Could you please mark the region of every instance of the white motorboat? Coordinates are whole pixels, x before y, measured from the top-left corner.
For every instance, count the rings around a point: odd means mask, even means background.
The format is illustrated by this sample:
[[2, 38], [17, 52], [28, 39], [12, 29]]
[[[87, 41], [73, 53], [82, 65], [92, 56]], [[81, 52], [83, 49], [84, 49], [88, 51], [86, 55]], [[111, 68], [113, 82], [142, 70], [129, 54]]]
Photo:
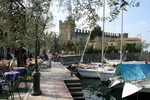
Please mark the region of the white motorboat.
[[137, 62], [137, 64], [133, 63], [132, 65], [132, 63], [128, 64], [120, 64], [116, 70], [115, 77], [111, 78], [110, 79], [111, 84], [110, 84], [109, 88], [111, 88], [111, 91], [115, 89], [118, 90], [116, 89], [120, 88], [124, 89], [122, 91], [122, 98], [130, 98], [131, 96], [133, 97], [135, 95], [142, 93], [142, 94], [146, 94], [150, 93], [150, 64], [147, 64], [142, 61], [143, 62]]

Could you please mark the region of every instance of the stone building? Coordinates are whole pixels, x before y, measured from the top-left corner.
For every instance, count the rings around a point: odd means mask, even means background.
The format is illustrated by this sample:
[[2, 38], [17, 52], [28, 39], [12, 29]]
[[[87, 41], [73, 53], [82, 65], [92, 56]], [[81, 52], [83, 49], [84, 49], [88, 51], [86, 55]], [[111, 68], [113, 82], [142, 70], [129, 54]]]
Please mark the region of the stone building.
[[[140, 33], [137, 37], [127, 38], [124, 37], [123, 40], [124, 43], [127, 44], [136, 44], [141, 42], [141, 37]], [[114, 39], [110, 39], [110, 41], [108, 43], [109, 46], [113, 46], [117, 45], [117, 41], [118, 41], [122, 38], [112, 38]]]
[[[2, 42], [4, 41], [7, 42], [8, 37], [8, 33], [4, 31], [0, 28], [0, 59], [5, 57], [7, 52], [8, 52], [9, 49], [7, 47], [7, 49], [2, 46]], [[0, 25], [1, 27], [1, 23]]]
[[[140, 34], [136, 36], [138, 37], [135, 37], [129, 38], [127, 33], [122, 34], [124, 35], [122, 40], [125, 45], [126, 44], [136, 44], [141, 43], [141, 35]], [[107, 37], [105, 33], [105, 40], [109, 41], [108, 42], [109, 47], [110, 46], [114, 46], [118, 45], [117, 42], [118, 41], [120, 41], [121, 39], [121, 35], [119, 34], [111, 34], [114, 35], [118, 35], [116, 36], [112, 36], [111, 39], [109, 34]], [[90, 41], [89, 45], [93, 46], [94, 49], [96, 46], [96, 42], [93, 40], [91, 41]]]
[[16, 50], [12, 47], [7, 47], [7, 48], [3, 46], [3, 43], [8, 43], [8, 40], [10, 37], [11, 36], [10, 31], [6, 26], [4, 22], [0, 20], [0, 59], [1, 59], [5, 58], [8, 52], [14, 53], [15, 51]]

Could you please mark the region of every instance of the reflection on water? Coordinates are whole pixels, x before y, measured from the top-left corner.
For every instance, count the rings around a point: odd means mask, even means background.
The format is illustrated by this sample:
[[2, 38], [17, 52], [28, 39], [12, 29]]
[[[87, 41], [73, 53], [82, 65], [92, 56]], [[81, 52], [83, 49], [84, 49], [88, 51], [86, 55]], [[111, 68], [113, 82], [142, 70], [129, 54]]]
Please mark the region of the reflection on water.
[[82, 85], [83, 89], [87, 89], [92, 87], [95, 91], [96, 90], [99, 88], [97, 88], [100, 83], [101, 85], [101, 83], [100, 79], [88, 78], [83, 78], [79, 77]]
[[103, 86], [99, 87], [99, 83], [100, 85], [101, 83], [100, 79], [88, 78], [84, 78], [78, 77], [80, 78], [84, 93], [84, 95], [86, 98], [86, 100], [128, 100], [126, 99], [122, 99], [121, 96], [122, 93], [122, 89], [119, 89], [111, 92], [107, 92], [110, 90], [105, 86]]

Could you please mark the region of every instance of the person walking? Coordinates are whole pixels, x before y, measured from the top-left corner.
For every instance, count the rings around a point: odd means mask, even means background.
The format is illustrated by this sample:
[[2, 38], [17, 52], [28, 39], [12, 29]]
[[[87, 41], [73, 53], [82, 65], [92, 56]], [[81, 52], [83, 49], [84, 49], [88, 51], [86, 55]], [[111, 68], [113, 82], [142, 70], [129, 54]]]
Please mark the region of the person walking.
[[49, 59], [48, 68], [51, 68], [51, 64], [53, 56], [53, 55], [50, 51], [49, 53]]

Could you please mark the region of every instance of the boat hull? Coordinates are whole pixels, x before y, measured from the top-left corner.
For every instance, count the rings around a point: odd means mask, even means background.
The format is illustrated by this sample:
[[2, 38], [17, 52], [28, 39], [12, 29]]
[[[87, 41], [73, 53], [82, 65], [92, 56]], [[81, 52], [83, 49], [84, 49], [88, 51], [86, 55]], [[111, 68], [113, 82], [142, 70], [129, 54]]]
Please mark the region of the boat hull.
[[[147, 98], [150, 98], [150, 93], [146, 92], [142, 92], [140, 91], [131, 95], [124, 98], [122, 98], [122, 90], [124, 89], [121, 88], [117, 88], [119, 89], [115, 89], [108, 93], [115, 98], [117, 100], [150, 100]], [[117, 94], [116, 95], [116, 93], [117, 93]]]
[[113, 77], [114, 73], [110, 73], [94, 70], [96, 71], [90, 70], [80, 70], [78, 71], [79, 73], [82, 77], [95, 78], [100, 78], [102, 82], [103, 81], [107, 81], [109, 78]]
[[[149, 86], [150, 80], [144, 80], [140, 82], [139, 80], [140, 83], [139, 84], [143, 85], [142, 86], [142, 89], [130, 95], [123, 98], [121, 99], [134, 100], [138, 100], [136, 99], [140, 100], [144, 100], [143, 97], [146, 98], [144, 97], [149, 98], [150, 98], [150, 84]], [[125, 82], [121, 82], [123, 83], [120, 83], [116, 85], [111, 88], [109, 93], [112, 94], [117, 92], [117, 94], [119, 90], [121, 92], [120, 99], [122, 96], [121, 97], [123, 90], [123, 89]], [[137, 81], [136, 84], [138, 84], [138, 83]], [[132, 91], [132, 86], [131, 89]], [[134, 84], [133, 82], [132, 84]], [[128, 91], [127, 92], [128, 94]]]

